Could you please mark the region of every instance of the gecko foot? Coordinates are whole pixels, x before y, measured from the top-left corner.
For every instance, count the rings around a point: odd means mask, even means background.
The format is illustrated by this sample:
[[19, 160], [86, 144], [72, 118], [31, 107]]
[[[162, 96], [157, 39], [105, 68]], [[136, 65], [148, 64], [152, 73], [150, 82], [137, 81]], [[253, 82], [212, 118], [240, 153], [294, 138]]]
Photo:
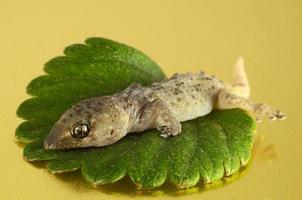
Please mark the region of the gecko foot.
[[167, 138], [165, 137], [173, 136], [177, 135], [181, 133], [181, 124], [178, 120], [174, 115], [173, 113], [161, 99], [157, 98], [152, 101], [153, 102], [148, 103], [142, 108], [140, 116], [139, 123], [136, 124], [135, 131], [139, 130], [140, 131], [146, 130], [148, 129], [157, 127], [157, 129], [161, 132], [161, 136]]
[[157, 126], [157, 129], [161, 132], [160, 136], [166, 138], [170, 136], [173, 136], [178, 135], [181, 131], [181, 126], [179, 122], [175, 124], [174, 124], [171, 126], [166, 125], [162, 126]]
[[257, 115], [256, 120], [257, 122], [261, 122], [262, 120], [262, 116], [266, 114], [270, 121], [278, 120], [282, 120], [286, 118], [285, 114], [278, 110], [274, 110], [269, 106], [266, 104], [260, 103], [255, 105], [255, 112]]

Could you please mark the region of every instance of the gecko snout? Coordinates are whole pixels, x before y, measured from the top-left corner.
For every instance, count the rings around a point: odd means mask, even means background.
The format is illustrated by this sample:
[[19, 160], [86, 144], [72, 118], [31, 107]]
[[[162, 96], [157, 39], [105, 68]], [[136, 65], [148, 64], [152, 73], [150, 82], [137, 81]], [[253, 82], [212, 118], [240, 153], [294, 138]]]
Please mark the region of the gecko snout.
[[59, 135], [60, 131], [59, 133], [60, 127], [56, 125], [55, 125], [48, 136], [46, 138], [44, 141], [43, 145], [45, 149], [50, 150], [57, 149], [57, 144], [55, 143], [58, 143], [58, 139], [60, 139], [59, 137], [60, 133]]
[[47, 140], [45, 140], [44, 143], [44, 148], [47, 149], [53, 149], [53, 147], [52, 143]]
[[53, 140], [49, 137], [46, 139], [45, 139], [43, 144], [45, 149], [51, 150], [49, 149], [54, 149], [54, 144], [53, 146], [54, 141], [51, 141]]

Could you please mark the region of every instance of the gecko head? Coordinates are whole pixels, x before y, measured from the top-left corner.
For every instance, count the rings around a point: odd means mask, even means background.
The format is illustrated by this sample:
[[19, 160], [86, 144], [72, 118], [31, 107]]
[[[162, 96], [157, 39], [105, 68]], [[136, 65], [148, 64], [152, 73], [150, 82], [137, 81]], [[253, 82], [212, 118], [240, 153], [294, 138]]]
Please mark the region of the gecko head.
[[110, 98], [106, 97], [107, 98], [94, 98], [82, 101], [65, 112], [52, 128], [49, 135], [44, 141], [44, 148], [53, 150], [98, 146], [106, 146], [114, 143], [126, 135], [127, 131], [129, 118], [124, 109], [114, 103]]

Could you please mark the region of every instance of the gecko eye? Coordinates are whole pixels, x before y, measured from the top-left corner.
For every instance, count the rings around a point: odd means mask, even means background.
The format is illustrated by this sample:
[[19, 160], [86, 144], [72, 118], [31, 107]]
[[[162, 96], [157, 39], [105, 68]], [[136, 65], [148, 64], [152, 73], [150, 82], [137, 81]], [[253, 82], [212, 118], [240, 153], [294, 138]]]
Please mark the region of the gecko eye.
[[90, 131], [90, 129], [89, 125], [85, 123], [81, 123], [74, 127], [71, 133], [72, 137], [77, 138], [84, 138], [88, 136]]

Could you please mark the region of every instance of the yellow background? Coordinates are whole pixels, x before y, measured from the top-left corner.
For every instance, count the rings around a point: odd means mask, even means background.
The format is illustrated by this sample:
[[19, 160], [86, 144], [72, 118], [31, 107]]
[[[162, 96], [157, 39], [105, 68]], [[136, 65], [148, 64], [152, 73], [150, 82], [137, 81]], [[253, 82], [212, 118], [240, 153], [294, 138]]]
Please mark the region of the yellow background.
[[228, 185], [212, 190], [184, 195], [177, 195], [178, 199], [295, 199], [301, 199], [302, 171], [301, 167], [302, 161], [301, 87], [302, 63], [302, 0], [230, 0], [226, 1], [202, 0], [154, 0], [150, 1], [136, 0], [119, 1], [90, 0], [34, 1], [0, 0], [0, 89], [1, 93], [0, 106], [0, 136], [0, 199], [124, 199], [128, 198], [171, 199], [177, 197], [170, 194], [151, 196], [136, 194], [123, 188], [123, 184], [111, 187], [92, 188], [82, 180], [71, 176], [57, 177], [49, 173], [43, 165], [38, 167], [24, 161], [22, 157], [22, 149], [14, 139], [14, 132], [21, 120], [16, 117], [15, 112], [19, 104], [29, 97], [25, 93], [25, 87], [34, 77], [43, 74], [42, 65], [54, 56], [61, 55], [64, 47], [73, 43], [78, 43], [91, 36], [101, 36], [125, 43], [140, 49], [160, 64], [168, 76], [176, 72], [196, 71], [203, 69], [225, 80], [231, 80], [232, 66], [237, 56], [241, 55], [245, 57], [248, 75], [251, 83], [253, 99], [267, 102], [288, 114], [288, 120], [270, 123], [266, 121], [258, 126], [258, 132], [265, 137], [261, 143], [262, 149], [255, 158], [249, 170], [243, 177]]

